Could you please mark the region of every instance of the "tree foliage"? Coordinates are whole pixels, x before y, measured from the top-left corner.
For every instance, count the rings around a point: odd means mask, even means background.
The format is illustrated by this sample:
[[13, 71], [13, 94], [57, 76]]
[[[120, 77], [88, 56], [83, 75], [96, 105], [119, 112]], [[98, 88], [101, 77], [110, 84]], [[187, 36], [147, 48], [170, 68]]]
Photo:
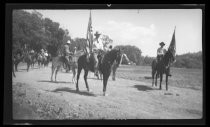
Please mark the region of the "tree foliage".
[[113, 40], [107, 35], [102, 35], [101, 39], [103, 44], [103, 48], [106, 49], [108, 48], [108, 45], [113, 43]]
[[181, 55], [177, 55], [176, 57], [176, 61], [173, 65], [174, 67], [178, 67], [183, 68], [181, 67], [190, 68], [201, 68], [203, 67], [202, 63], [203, 65], [202, 58], [202, 52], [200, 51], [196, 53], [188, 53]]
[[[138, 47], [129, 45], [119, 45], [114, 47], [115, 48], [120, 48], [124, 54], [125, 53], [127, 55], [128, 59], [134, 63], [136, 63], [136, 65], [140, 65], [142, 60], [141, 57], [141, 53], [142, 53], [140, 49]], [[127, 64], [127, 61], [124, 59], [123, 58], [122, 64]]]
[[[13, 33], [13, 39], [12, 37], [13, 43], [13, 52], [15, 53], [18, 51], [28, 50], [32, 49], [36, 51], [37, 52], [39, 52], [41, 48], [47, 49], [49, 53], [53, 55], [57, 55], [57, 52], [60, 47], [64, 41], [64, 38], [68, 38], [68, 34], [67, 36], [68, 31], [64, 30], [61, 28], [59, 23], [55, 22], [48, 18], [42, 18], [42, 14], [39, 14], [41, 13], [35, 11], [31, 13], [27, 12], [23, 10], [14, 10], [13, 13], [13, 25], [12, 29]], [[26, 46], [26, 49], [23, 48]]]

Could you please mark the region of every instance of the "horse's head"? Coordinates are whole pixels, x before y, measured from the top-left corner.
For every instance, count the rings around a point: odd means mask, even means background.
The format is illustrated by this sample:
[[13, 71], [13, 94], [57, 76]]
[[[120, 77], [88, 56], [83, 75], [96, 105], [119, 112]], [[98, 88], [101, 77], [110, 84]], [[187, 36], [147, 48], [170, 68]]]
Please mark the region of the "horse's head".
[[117, 64], [119, 65], [121, 61], [122, 54], [120, 49], [119, 49], [117, 50], [116, 51], [116, 58], [115, 59]]
[[169, 51], [167, 51], [164, 56], [163, 59], [164, 64], [167, 65], [170, 63], [171, 59], [173, 59], [173, 54]]

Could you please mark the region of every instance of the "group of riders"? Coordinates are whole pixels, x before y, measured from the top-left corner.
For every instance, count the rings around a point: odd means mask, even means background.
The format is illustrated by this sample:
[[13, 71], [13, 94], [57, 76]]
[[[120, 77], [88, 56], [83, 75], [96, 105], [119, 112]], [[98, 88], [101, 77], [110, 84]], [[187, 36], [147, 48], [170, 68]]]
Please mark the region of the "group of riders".
[[[91, 52], [94, 58], [94, 66], [95, 74], [97, 77], [98, 73], [98, 57], [97, 57], [99, 53], [104, 52], [110, 52], [108, 51], [112, 50], [112, 45], [109, 46], [108, 49], [105, 49], [102, 42], [99, 39], [101, 34], [97, 31], [96, 30], [95, 37], [93, 40], [93, 43], [91, 47], [92, 48], [90, 52], [90, 47], [87, 46], [85, 49], [85, 50], [87, 61], [89, 61], [90, 56]], [[70, 50], [71, 41], [70, 40], [66, 40], [68, 41], [64, 44], [64, 47], [63, 54], [67, 62], [70, 62], [70, 56], [76, 54], [77, 48], [78, 47], [74, 47], [72, 53]], [[50, 58], [50, 55], [46, 49], [41, 49], [39, 53], [36, 53], [33, 49], [28, 52], [31, 56], [35, 56], [35, 54], [39, 57], [38, 58], [47, 60], [48, 59]], [[162, 59], [166, 52], [166, 49], [164, 48], [165, 44], [166, 43], [162, 42], [158, 44], [161, 46], [157, 49], [157, 62], [158, 62]], [[20, 57], [21, 53], [17, 53], [17, 56], [15, 57]], [[169, 76], [171, 76], [170, 71], [169, 69]]]
[[[22, 59], [23, 62], [27, 62], [25, 60], [27, 59], [25, 59], [26, 57], [31, 60], [30, 64], [33, 65], [36, 63], [34, 62], [38, 62], [39, 65], [45, 65], [45, 67], [47, 63], [49, 63], [51, 55], [50, 55], [46, 49], [42, 49], [38, 52], [36, 52], [32, 49], [28, 50], [24, 49], [26, 50], [22, 49], [24, 50], [18, 50], [15, 54], [13, 53], [14, 62], [15, 60], [19, 60]], [[30, 57], [27, 57], [28, 56]]]

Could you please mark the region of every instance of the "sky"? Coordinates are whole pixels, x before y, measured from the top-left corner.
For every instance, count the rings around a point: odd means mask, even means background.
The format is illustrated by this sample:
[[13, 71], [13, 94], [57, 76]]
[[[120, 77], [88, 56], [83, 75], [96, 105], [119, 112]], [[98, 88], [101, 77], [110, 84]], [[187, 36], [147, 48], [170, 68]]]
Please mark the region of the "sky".
[[[159, 47], [159, 43], [162, 41], [166, 44], [164, 48], [168, 49], [176, 25], [175, 37], [176, 41], [176, 54], [180, 55], [185, 53], [202, 51], [202, 9], [139, 9], [141, 10], [135, 9], [91, 9], [93, 32], [98, 31], [102, 34], [107, 35], [113, 40], [113, 46], [120, 45], [132, 45], [138, 47], [142, 52], [142, 56], [148, 56], [155, 57], [157, 53], [157, 48]], [[86, 38], [88, 22], [90, 14], [90, 10], [86, 9], [76, 10], [78, 9], [54, 10], [35, 10], [43, 14], [43, 18], [50, 18], [55, 22], [59, 23], [61, 28], [68, 29], [69, 35], [73, 38], [79, 37]], [[30, 12], [33, 10], [26, 10]]]

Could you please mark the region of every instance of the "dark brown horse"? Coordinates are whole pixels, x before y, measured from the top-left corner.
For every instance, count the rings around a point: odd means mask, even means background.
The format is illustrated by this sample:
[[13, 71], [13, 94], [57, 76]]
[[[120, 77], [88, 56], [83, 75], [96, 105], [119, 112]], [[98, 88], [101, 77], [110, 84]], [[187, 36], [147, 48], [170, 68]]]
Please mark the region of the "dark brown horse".
[[[121, 51], [116, 49], [113, 49], [105, 54], [99, 61], [99, 71], [102, 73], [103, 77], [103, 95], [106, 96], [106, 90], [107, 82], [111, 72], [111, 67], [115, 60], [118, 62], [116, 63], [120, 63], [121, 55]], [[80, 74], [82, 69], [84, 69], [85, 72], [84, 77], [85, 82], [87, 90], [90, 91], [89, 88], [87, 81], [88, 70], [94, 72], [94, 64], [95, 60], [94, 59], [93, 54], [90, 55], [89, 62], [87, 61], [86, 54], [85, 54], [81, 56], [80, 56], [78, 60], [78, 70], [77, 77], [76, 90], [79, 91], [78, 81], [79, 81]]]
[[24, 55], [20, 56], [22, 55], [14, 55], [12, 59], [14, 70], [14, 71], [18, 71], [18, 64], [24, 60]]
[[33, 58], [32, 60], [33, 55], [29, 53], [26, 53], [24, 59], [24, 60], [27, 64], [27, 73], [29, 70], [30, 66], [32, 66], [33, 62]]
[[154, 76], [155, 78], [155, 86], [157, 86], [157, 79], [159, 75], [160, 77], [160, 86], [159, 88], [161, 91], [162, 87], [161, 85], [162, 83], [163, 74], [166, 74], [166, 90], [168, 90], [168, 79], [170, 66], [168, 66], [170, 63], [171, 58], [173, 58], [173, 54], [172, 56], [171, 52], [167, 51], [166, 53], [160, 61], [158, 63], [156, 59], [152, 61], [152, 86], [154, 86]]

